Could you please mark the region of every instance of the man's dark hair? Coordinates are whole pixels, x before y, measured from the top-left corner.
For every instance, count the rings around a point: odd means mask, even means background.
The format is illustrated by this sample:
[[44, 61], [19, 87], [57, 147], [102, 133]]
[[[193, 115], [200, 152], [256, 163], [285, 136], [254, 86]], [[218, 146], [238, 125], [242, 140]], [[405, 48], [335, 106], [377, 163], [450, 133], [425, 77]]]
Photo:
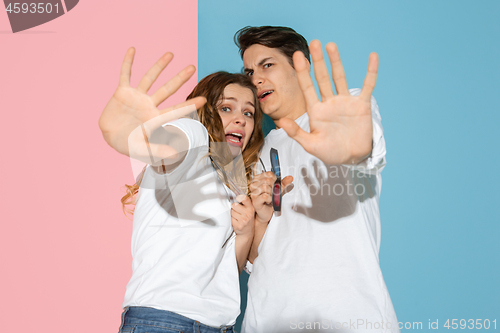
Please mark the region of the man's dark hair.
[[295, 51], [301, 51], [310, 63], [311, 61], [307, 41], [304, 37], [289, 27], [271, 26], [254, 27], [248, 26], [237, 31], [234, 37], [234, 40], [239, 49], [239, 52], [242, 59], [245, 51], [251, 46], [255, 44], [259, 44], [271, 48], [277, 48], [287, 57], [292, 67], [293, 67], [293, 63], [292, 56]]

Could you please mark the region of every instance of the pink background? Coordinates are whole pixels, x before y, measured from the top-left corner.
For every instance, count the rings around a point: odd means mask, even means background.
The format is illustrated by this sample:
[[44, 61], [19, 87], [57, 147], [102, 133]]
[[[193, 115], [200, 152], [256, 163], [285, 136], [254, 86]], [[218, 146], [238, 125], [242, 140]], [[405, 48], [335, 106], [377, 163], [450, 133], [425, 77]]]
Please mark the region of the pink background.
[[[131, 270], [130, 240], [132, 223], [122, 213], [120, 199], [124, 192], [124, 184], [134, 182], [128, 158], [115, 152], [103, 141], [98, 125], [98, 117], [117, 86], [121, 62], [128, 47], [135, 46], [137, 50], [132, 73], [132, 85], [136, 86], [144, 74], [166, 50], [174, 52], [175, 59], [152, 88], [151, 93], [179, 70], [189, 64], [197, 64], [197, 1], [108, 1], [84, 0], [68, 13], [50, 22], [23, 32], [12, 34], [6, 12], [0, 10], [0, 102], [2, 129], [0, 133], [2, 160], [1, 164], [2, 184], [1, 198], [3, 230], [0, 234], [1, 271], [0, 283], [3, 293], [0, 308], [3, 332], [117, 332], [120, 323], [121, 305]], [[183, 101], [196, 83], [196, 75], [163, 106]]]

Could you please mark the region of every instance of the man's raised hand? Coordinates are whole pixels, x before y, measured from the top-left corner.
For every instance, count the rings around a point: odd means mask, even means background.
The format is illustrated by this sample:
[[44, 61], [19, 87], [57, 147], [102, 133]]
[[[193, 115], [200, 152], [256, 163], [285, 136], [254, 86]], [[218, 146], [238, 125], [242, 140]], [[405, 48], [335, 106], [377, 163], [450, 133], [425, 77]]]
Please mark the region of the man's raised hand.
[[119, 83], [118, 87], [103, 111], [99, 120], [99, 126], [107, 143], [120, 153], [140, 160], [150, 164], [154, 161], [177, 156], [177, 151], [166, 144], [150, 143], [148, 139], [154, 131], [167, 122], [180, 118], [194, 111], [204, 105], [207, 100], [203, 97], [197, 97], [168, 108], [159, 110], [157, 106], [178, 90], [195, 72], [195, 67], [191, 65], [186, 67], [150, 96], [146, 94], [165, 67], [169, 64], [173, 57], [173, 53], [166, 53], [157, 62], [143, 77], [136, 89], [130, 86], [131, 70], [135, 52], [135, 48], [129, 48], [122, 64]]
[[310, 128], [310, 134], [303, 130], [293, 120], [282, 118], [277, 125], [282, 127], [290, 137], [296, 140], [308, 152], [328, 164], [356, 164], [362, 161], [371, 153], [372, 145], [372, 133], [371, 96], [376, 83], [378, 64], [378, 57], [376, 53], [370, 54], [367, 74], [361, 92], [359, 96], [353, 96], [349, 93], [344, 71], [336, 45], [332, 43], [327, 44], [326, 49], [331, 63], [333, 80], [337, 94], [334, 94], [319, 40], [315, 40], [310, 43], [310, 51], [314, 67], [316, 79], [320, 90], [321, 100], [317, 96], [309, 71], [307, 60], [300, 51], [295, 52], [293, 60], [298, 80], [306, 102]]

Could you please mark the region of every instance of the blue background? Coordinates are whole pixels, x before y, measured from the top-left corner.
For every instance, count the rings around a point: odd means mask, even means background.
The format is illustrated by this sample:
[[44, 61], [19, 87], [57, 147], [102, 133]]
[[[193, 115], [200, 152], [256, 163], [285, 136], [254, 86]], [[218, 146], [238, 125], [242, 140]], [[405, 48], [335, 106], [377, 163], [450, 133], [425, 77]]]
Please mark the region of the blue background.
[[500, 164], [498, 144], [500, 116], [500, 2], [496, 1], [346, 1], [227, 1], [199, 0], [199, 78], [218, 70], [241, 71], [242, 63], [233, 40], [234, 33], [246, 25], [280, 25], [292, 27], [308, 40], [319, 39], [324, 45], [331, 40], [338, 44], [350, 88], [362, 86], [369, 53], [375, 50], [380, 56], [379, 76], [374, 93], [380, 108], [387, 146], [387, 165], [383, 172], [383, 187], [381, 199], [382, 236], [380, 264], [400, 323], [421, 321], [426, 332], [429, 322], [438, 320], [441, 332], [446, 319], [497, 319], [497, 330], [500, 323], [500, 256], [499, 173], [497, 168]]

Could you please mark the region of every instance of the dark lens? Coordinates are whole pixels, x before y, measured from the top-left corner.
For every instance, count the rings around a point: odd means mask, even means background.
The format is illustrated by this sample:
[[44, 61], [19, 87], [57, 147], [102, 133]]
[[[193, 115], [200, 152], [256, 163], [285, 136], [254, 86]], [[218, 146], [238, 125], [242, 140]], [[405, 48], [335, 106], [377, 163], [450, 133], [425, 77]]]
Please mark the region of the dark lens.
[[274, 186], [273, 196], [274, 204], [275, 206], [279, 206], [280, 196], [280, 184], [276, 183]]

